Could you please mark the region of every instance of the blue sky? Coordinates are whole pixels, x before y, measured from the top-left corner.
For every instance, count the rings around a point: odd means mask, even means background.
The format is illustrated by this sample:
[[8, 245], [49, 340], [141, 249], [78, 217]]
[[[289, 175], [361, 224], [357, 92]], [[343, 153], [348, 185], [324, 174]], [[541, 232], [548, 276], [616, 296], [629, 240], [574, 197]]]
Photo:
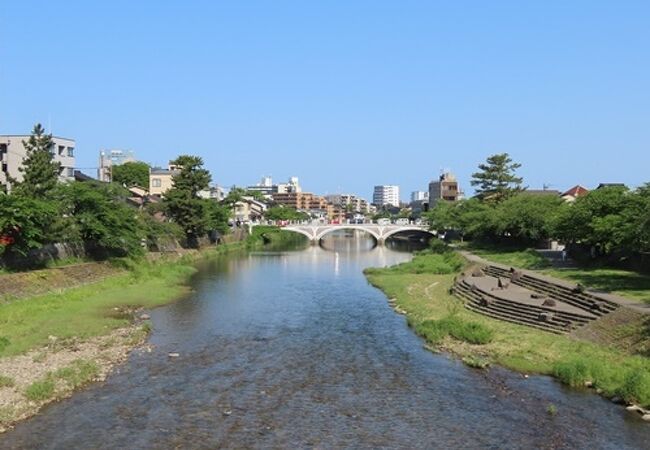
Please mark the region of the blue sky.
[[546, 183], [559, 190], [579, 183], [589, 187], [601, 182], [624, 182], [634, 186], [650, 180], [650, 2], [646, 1], [326, 1], [112, 1], [108, 2], [0, 0], [0, 133], [27, 133], [35, 122], [51, 124], [54, 134], [77, 139], [78, 167], [95, 167], [100, 148], [132, 148], [142, 160], [159, 165], [182, 153], [201, 155], [217, 183], [227, 186], [253, 184], [266, 173], [281, 181], [295, 174], [305, 189], [322, 194], [344, 191], [370, 197], [373, 184], [400, 184], [404, 200], [412, 190], [421, 190], [445, 168], [453, 170], [468, 193], [470, 175], [489, 154], [507, 152], [524, 165], [519, 172], [532, 189]]

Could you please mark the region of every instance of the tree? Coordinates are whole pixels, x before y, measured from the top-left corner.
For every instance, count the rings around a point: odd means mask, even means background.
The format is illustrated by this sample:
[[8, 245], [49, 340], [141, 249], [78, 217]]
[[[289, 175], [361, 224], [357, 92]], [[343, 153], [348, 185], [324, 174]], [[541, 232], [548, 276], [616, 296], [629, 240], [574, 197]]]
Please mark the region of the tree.
[[568, 206], [559, 196], [549, 195], [531, 195], [523, 192], [505, 200], [497, 206], [494, 216], [496, 238], [507, 237], [520, 243], [533, 244], [541, 240], [551, 238], [554, 233], [554, 226], [562, 210]]
[[141, 252], [141, 239], [145, 236], [144, 226], [135, 210], [127, 205], [112, 186], [101, 183], [72, 182], [60, 186], [57, 190], [57, 196], [60, 202], [62, 213], [66, 220], [68, 228], [68, 241], [73, 240], [76, 233], [76, 238], [90, 246], [96, 257], [133, 255]]
[[203, 161], [200, 157], [184, 155], [179, 157], [171, 163], [179, 168], [179, 173], [173, 177], [173, 187], [166, 192], [164, 202], [166, 214], [184, 230], [189, 247], [198, 247], [198, 238], [207, 232], [210, 224], [208, 214], [209, 207], [206, 200], [199, 197], [197, 193], [208, 188], [211, 177], [208, 171], [203, 168]]
[[586, 195], [577, 199], [571, 206], [561, 213], [557, 220], [556, 233], [559, 238], [569, 243], [580, 243], [598, 248], [604, 254], [608, 254], [624, 245], [628, 239], [630, 222], [631, 218], [626, 216], [626, 212], [631, 208], [634, 198], [625, 187], [612, 186], [591, 191]]
[[522, 190], [521, 186], [523, 179], [515, 175], [515, 170], [522, 166], [518, 163], [514, 163], [507, 153], [493, 155], [487, 158], [486, 163], [478, 165], [480, 171], [472, 174], [471, 186], [479, 186], [476, 190], [476, 195], [480, 200], [492, 203], [498, 203], [506, 199], [516, 193]]
[[265, 218], [269, 220], [278, 220], [295, 221], [308, 220], [310, 216], [306, 213], [297, 211], [295, 208], [279, 206], [275, 206], [268, 209], [265, 214]]
[[127, 162], [120, 165], [116, 165], [112, 167], [112, 181], [128, 187], [137, 186], [147, 189], [149, 188], [149, 172], [150, 168], [149, 165], [143, 162], [135, 161], [137, 162]]
[[61, 168], [60, 163], [53, 160], [53, 156], [52, 149], [54, 145], [51, 134], [45, 134], [45, 130], [40, 123], [34, 126], [32, 133], [28, 141], [22, 141], [26, 151], [26, 157], [23, 162], [23, 166], [18, 169], [23, 173], [23, 182], [17, 182], [14, 180], [9, 180], [14, 186], [13, 192], [36, 198], [42, 198], [51, 193], [57, 183]]
[[45, 244], [49, 243], [48, 229], [56, 215], [57, 211], [53, 203], [45, 200], [23, 196], [0, 194], [0, 255], [6, 254], [14, 256], [26, 256], [30, 250], [42, 247]]

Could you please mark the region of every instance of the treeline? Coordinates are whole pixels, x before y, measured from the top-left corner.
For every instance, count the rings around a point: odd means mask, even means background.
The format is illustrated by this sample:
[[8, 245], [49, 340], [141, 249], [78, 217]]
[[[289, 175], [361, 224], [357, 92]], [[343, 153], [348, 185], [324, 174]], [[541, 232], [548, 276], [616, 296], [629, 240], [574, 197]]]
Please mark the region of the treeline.
[[176, 240], [189, 246], [197, 246], [200, 238], [214, 230], [224, 233], [228, 228], [229, 208], [216, 202], [198, 197], [198, 192], [208, 187], [210, 176], [199, 157], [181, 156], [174, 163], [182, 168], [174, 180], [174, 187], [168, 191], [162, 202], [145, 204], [141, 209], [128, 204], [129, 191], [117, 183], [103, 183], [96, 181], [76, 181], [68, 183], [59, 183], [60, 164], [52, 159], [52, 138], [38, 124], [25, 144], [27, 154], [22, 168], [23, 181], [11, 180], [11, 193], [0, 193], [0, 256], [6, 264], [24, 264], [31, 252], [53, 243], [82, 244], [89, 255], [96, 258], [137, 255], [157, 246], [161, 241]]
[[454, 231], [462, 238], [497, 243], [509, 243], [521, 245], [534, 245], [542, 241], [552, 239], [568, 244], [576, 252], [582, 250], [591, 256], [618, 259], [650, 253], [650, 183], [632, 191], [623, 186], [607, 186], [591, 191], [572, 202], [567, 202], [558, 196], [542, 193], [528, 193], [522, 186], [523, 180], [514, 174], [519, 165], [513, 163], [506, 153], [488, 158], [487, 164], [481, 164], [479, 172], [473, 174], [472, 185], [477, 186], [477, 195], [473, 198], [455, 203], [440, 202], [428, 213], [433, 229]]

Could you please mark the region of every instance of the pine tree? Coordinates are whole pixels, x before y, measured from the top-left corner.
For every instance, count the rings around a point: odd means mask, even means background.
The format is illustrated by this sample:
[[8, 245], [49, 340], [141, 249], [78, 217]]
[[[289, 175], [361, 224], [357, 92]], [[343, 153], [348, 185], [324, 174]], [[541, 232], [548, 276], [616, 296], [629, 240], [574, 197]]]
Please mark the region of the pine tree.
[[516, 193], [522, 190], [521, 185], [524, 179], [515, 175], [515, 170], [522, 166], [518, 163], [514, 163], [507, 153], [493, 155], [487, 158], [486, 163], [479, 165], [480, 172], [472, 174], [471, 186], [479, 186], [476, 190], [476, 196], [483, 201], [494, 203], [498, 203], [506, 199]]
[[171, 163], [179, 168], [179, 172], [173, 178], [173, 187], [165, 193], [164, 203], [166, 214], [184, 230], [188, 243], [192, 247], [198, 246], [198, 238], [207, 232], [210, 224], [209, 212], [207, 204], [208, 200], [199, 197], [197, 193], [208, 188], [211, 177], [208, 171], [202, 167], [204, 161], [199, 157], [185, 155], [179, 157]]
[[54, 145], [51, 134], [45, 134], [45, 130], [40, 123], [34, 126], [32, 133], [28, 141], [22, 141], [26, 151], [26, 157], [23, 162], [23, 166], [18, 169], [23, 175], [23, 182], [17, 182], [11, 179], [15, 193], [35, 198], [42, 198], [51, 193], [58, 181], [61, 166], [60, 163], [53, 160], [53, 156], [52, 149]]

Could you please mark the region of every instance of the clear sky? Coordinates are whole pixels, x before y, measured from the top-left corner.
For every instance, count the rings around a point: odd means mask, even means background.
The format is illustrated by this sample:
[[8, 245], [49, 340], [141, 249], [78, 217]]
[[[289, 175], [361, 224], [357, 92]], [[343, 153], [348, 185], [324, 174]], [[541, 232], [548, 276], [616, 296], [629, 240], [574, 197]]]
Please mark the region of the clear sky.
[[524, 165], [520, 171], [531, 189], [547, 184], [560, 190], [579, 183], [589, 187], [601, 182], [624, 182], [634, 186], [650, 180], [650, 1], [536, 1], [278, 1], [144, 1], [0, 1], [0, 134], [26, 134], [39, 121], [58, 135], [76, 139], [78, 167], [96, 167], [100, 148], [132, 148], [143, 161], [161, 165], [182, 152], [201, 155], [216, 181], [223, 186], [253, 184], [267, 173], [279, 181], [298, 175], [304, 189], [322, 194], [343, 191], [370, 197], [373, 184], [400, 184], [404, 200], [412, 190], [421, 190], [446, 167], [456, 173], [468, 193], [470, 175], [488, 154], [507, 152]]

